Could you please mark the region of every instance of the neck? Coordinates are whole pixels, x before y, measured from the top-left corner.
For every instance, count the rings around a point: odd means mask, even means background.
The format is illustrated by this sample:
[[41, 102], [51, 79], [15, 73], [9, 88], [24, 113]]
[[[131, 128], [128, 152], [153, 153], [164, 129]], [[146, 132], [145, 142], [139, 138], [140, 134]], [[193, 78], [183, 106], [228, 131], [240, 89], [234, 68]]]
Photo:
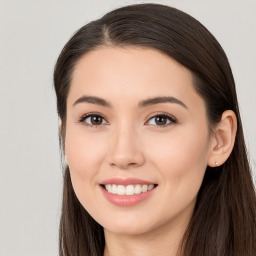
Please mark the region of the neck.
[[105, 235], [106, 245], [105, 249], [104, 256], [153, 256], [157, 255], [166, 256], [177, 256], [178, 250], [182, 239], [188, 224], [188, 220], [185, 224], [183, 221], [183, 223], [174, 227], [172, 226], [166, 225], [162, 227], [155, 230], [151, 230], [148, 232], [141, 234], [119, 234], [113, 233], [107, 230], [104, 230]]

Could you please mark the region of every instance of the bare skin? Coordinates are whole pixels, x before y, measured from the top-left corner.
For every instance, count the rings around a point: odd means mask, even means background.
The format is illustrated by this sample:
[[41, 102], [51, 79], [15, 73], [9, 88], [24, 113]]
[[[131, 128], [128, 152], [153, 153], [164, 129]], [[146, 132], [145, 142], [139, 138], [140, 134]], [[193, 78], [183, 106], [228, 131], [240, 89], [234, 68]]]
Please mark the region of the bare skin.
[[[142, 48], [130, 47], [125, 48], [103, 47], [88, 53], [81, 58], [75, 68], [67, 101], [67, 113], [65, 147], [66, 157], [70, 170], [73, 187], [80, 202], [93, 218], [104, 227], [106, 241], [105, 256], [149, 256], [153, 255], [172, 256], [176, 255], [181, 240], [193, 212], [197, 195], [201, 185], [207, 165], [212, 166], [223, 164], [228, 157], [233, 147], [236, 128], [236, 121], [234, 113], [230, 111], [223, 112], [222, 120], [213, 133], [210, 133], [204, 101], [194, 90], [191, 72], [167, 56], [155, 50]], [[102, 183], [109, 178], [138, 178], [157, 185], [147, 199], [137, 204], [130, 206], [122, 206], [111, 203], [104, 195]]]

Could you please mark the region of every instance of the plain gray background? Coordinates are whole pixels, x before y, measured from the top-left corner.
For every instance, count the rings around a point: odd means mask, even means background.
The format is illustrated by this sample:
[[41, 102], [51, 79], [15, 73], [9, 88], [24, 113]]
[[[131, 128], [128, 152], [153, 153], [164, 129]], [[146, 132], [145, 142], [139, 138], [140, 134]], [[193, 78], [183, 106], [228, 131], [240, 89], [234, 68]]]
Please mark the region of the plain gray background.
[[[56, 113], [56, 104], [52, 84], [53, 67], [60, 50], [75, 31], [90, 20], [98, 18], [107, 11], [126, 4], [146, 2], [142, 1], [95, 0], [91, 1], [9, 1], [0, 1], [0, 150], [0, 159], [1, 163], [0, 178], [0, 256], [53, 256], [58, 254], [58, 225], [60, 213], [62, 182], [62, 175], [58, 144], [58, 121]], [[197, 1], [191, 0], [185, 1], [178, 0], [174, 1], [146, 1], [167, 4], [176, 7], [190, 14], [199, 20], [215, 35], [228, 55], [236, 82], [247, 144], [254, 172], [256, 159], [256, 76], [256, 3], [252, 1]]]

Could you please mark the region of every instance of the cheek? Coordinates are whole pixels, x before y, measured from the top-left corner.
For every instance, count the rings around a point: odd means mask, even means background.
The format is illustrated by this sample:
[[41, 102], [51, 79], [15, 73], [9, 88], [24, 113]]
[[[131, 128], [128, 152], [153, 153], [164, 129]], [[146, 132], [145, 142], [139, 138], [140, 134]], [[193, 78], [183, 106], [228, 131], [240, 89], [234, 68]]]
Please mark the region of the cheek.
[[92, 171], [97, 171], [96, 165], [99, 165], [106, 149], [102, 139], [100, 136], [95, 136], [85, 135], [82, 129], [71, 129], [67, 131], [65, 141], [65, 153], [67, 156], [68, 162], [71, 172], [82, 177], [87, 176], [93, 175]]
[[86, 135], [82, 128], [80, 129], [75, 129], [72, 127], [69, 129], [67, 129], [65, 141], [65, 153], [67, 156], [71, 179], [72, 183], [75, 193], [82, 205], [90, 208], [90, 207], [96, 202], [92, 201], [94, 190], [97, 188], [96, 183], [96, 178], [101, 168], [102, 160], [104, 157], [106, 151], [104, 142], [103, 144], [101, 136]]
[[149, 158], [166, 179], [171, 183], [176, 186], [180, 186], [180, 184], [185, 184], [187, 185], [195, 183], [200, 185], [206, 169], [207, 165], [208, 154], [209, 146], [208, 129], [201, 130], [191, 127], [186, 127], [190, 129], [179, 130], [177, 133], [173, 132], [168, 136], [158, 137], [157, 143], [151, 139], [151, 144], [154, 144], [148, 152]]
[[78, 199], [85, 209], [93, 216], [97, 216], [98, 208], [100, 204], [95, 196], [98, 192], [97, 191], [98, 188], [97, 183], [97, 176], [101, 168], [102, 160], [104, 157], [106, 149], [105, 148], [106, 144], [102, 143], [102, 136], [85, 135], [83, 129], [75, 129], [74, 130], [72, 126], [69, 130], [67, 129], [65, 141], [65, 149], [68, 160], [68, 164], [70, 172], [71, 180], [73, 188]]
[[[158, 202], [158, 204], [163, 220], [168, 220], [172, 215], [172, 218], [180, 215], [188, 209], [190, 209], [192, 213], [196, 198], [202, 182], [207, 165], [208, 145], [208, 132], [195, 133], [191, 127], [190, 132], [183, 132], [179, 134], [170, 133], [170, 136], [166, 136], [162, 138], [158, 137], [154, 144], [147, 152], [148, 156], [147, 159], [150, 159], [152, 165], [158, 170], [161, 187], [162, 198], [163, 200]], [[190, 135], [194, 133], [194, 137]]]

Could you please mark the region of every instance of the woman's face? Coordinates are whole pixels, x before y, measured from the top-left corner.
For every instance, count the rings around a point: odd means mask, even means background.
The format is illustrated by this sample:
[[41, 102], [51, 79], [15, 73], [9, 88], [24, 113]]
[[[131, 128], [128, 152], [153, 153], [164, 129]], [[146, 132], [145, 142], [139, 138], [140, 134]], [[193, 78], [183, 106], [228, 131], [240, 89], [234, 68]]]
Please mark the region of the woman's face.
[[178, 228], [186, 224], [189, 220], [193, 211], [196, 199], [208, 162], [211, 141], [204, 102], [193, 88], [192, 73], [169, 57], [153, 49], [130, 47], [125, 48], [103, 47], [86, 54], [80, 59], [75, 68], [67, 101], [67, 114], [65, 144], [65, 154], [70, 170], [72, 183], [78, 199], [91, 216], [108, 231], [121, 234], [139, 234], [168, 227]]

